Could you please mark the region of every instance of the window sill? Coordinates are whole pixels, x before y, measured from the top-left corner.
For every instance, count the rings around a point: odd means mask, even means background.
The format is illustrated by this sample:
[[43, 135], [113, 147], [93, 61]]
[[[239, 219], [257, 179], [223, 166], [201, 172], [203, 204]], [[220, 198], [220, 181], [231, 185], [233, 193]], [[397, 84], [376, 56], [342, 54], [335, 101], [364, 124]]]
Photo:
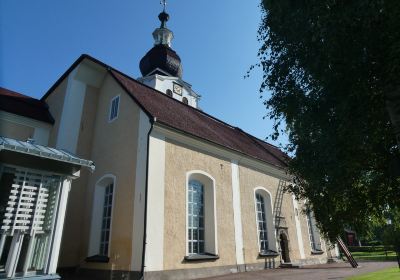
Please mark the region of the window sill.
[[206, 253], [205, 254], [201, 254], [191, 255], [185, 256], [184, 259], [185, 261], [189, 261], [206, 260], [214, 260], [219, 259], [219, 256], [217, 255]]
[[88, 257], [84, 260], [87, 262], [104, 263], [108, 263], [109, 261], [109, 257], [105, 256], [97, 255], [92, 256]]
[[279, 253], [275, 251], [271, 250], [266, 250], [268, 251], [260, 252], [259, 251], [259, 256], [262, 257], [274, 257], [279, 256]]
[[314, 250], [316, 251], [312, 250], [311, 253], [311, 255], [320, 255], [324, 253], [324, 251], [320, 250]]

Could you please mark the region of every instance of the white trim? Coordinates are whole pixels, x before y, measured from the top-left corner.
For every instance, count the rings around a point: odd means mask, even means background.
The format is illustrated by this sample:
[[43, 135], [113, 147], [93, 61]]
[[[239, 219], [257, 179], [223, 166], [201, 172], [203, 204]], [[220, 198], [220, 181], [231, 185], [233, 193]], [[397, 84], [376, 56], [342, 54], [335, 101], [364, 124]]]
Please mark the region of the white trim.
[[147, 212], [146, 246], [145, 267], [145, 271], [158, 271], [163, 270], [164, 266], [164, 221], [165, 177], [165, 139], [164, 135], [153, 131], [150, 135], [149, 144], [148, 166], [147, 205], [148, 205]]
[[[215, 246], [214, 250], [215, 255], [219, 255], [218, 246], [217, 222], [216, 199], [217, 201], [216, 192], [216, 186], [214, 177], [209, 174], [208, 173], [201, 170], [191, 170], [186, 173], [186, 177], [185, 192], [186, 196], [185, 211], [186, 218], [185, 237], [185, 244], [186, 250], [185, 255], [187, 256], [189, 254], [188, 249], [188, 211], [187, 207], [188, 203], [188, 189], [189, 183], [191, 176], [196, 174], [200, 174], [206, 177], [212, 181], [213, 195], [213, 204], [214, 210], [213, 208], [214, 216], [214, 246]], [[206, 200], [204, 197], [204, 208], [208, 207], [207, 206]], [[206, 220], [204, 220], [204, 225], [206, 228]], [[208, 186], [204, 186], [205, 188]], [[205, 243], [205, 247], [206, 249], [206, 245]]]
[[291, 176], [287, 174], [285, 170], [279, 168], [265, 162], [256, 159], [251, 157], [218, 145], [214, 144], [192, 137], [181, 132], [162, 125], [163, 124], [156, 123], [153, 127], [153, 131], [157, 131], [162, 134], [166, 137], [179, 143], [184, 144], [188, 146], [193, 149], [196, 149], [213, 156], [220, 157], [229, 161], [235, 160], [243, 166], [248, 166], [263, 173], [274, 177], [278, 179], [287, 180], [291, 180]]
[[[109, 178], [112, 182], [113, 186], [113, 193], [110, 220], [110, 225], [107, 256], [109, 257], [110, 255], [112, 244], [112, 234], [113, 216], [115, 204], [115, 200], [117, 184], [117, 177], [109, 172], [98, 179], [95, 184], [93, 193], [92, 208], [91, 219], [90, 236], [88, 250], [88, 256], [99, 254], [100, 247], [101, 223], [102, 225], [103, 211], [102, 211], [104, 204], [104, 194], [105, 188], [109, 183], [104, 184], [101, 182]], [[102, 203], [99, 202], [102, 201]]]
[[83, 107], [86, 93], [86, 84], [80, 81], [75, 80], [75, 75], [79, 69], [79, 65], [74, 71], [72, 71], [68, 77], [68, 82], [65, 96], [63, 106], [58, 132], [57, 139], [56, 148], [60, 149], [64, 149], [76, 155], [76, 152], [81, 124], [81, 119], [83, 111]]
[[[271, 250], [277, 251], [278, 246], [277, 245], [277, 238], [276, 234], [274, 216], [273, 209], [272, 196], [271, 192], [266, 189], [266, 188], [258, 186], [254, 188], [253, 194], [254, 212], [255, 224], [256, 226], [258, 251], [260, 251], [260, 243], [258, 231], [257, 210], [257, 206], [256, 195], [257, 191], [262, 191], [266, 192], [269, 196], [269, 199], [271, 217], [270, 218], [267, 212], [266, 214], [265, 212], [267, 221], [268, 243], [268, 249]], [[264, 196], [265, 199], [268, 199], [268, 198]], [[268, 209], [265, 209], [266, 213]], [[272, 229], [271, 227], [272, 224]]]
[[240, 189], [239, 178], [239, 171], [238, 162], [233, 160], [231, 163], [232, 183], [232, 194], [233, 210], [234, 222], [235, 238], [235, 242], [236, 260], [237, 264], [244, 264], [243, 245], [243, 234], [242, 230], [241, 209]]
[[[118, 119], [120, 108], [121, 99], [120, 96], [121, 96], [120, 94], [113, 97], [110, 102], [109, 109], [108, 119], [108, 123], [112, 123], [114, 121]], [[117, 100], [118, 98], [118, 103], [116, 115], [115, 117], [111, 118], [112, 108], [112, 107], [114, 100]]]
[[62, 235], [65, 217], [68, 198], [69, 193], [71, 186], [71, 179], [65, 179], [62, 185], [61, 192], [60, 200], [58, 204], [58, 208], [55, 226], [54, 229], [54, 237], [52, 241], [52, 249], [50, 253], [48, 267], [46, 273], [49, 274], [55, 274], [56, 272], [59, 255]]
[[132, 270], [137, 271], [141, 270], [142, 261], [144, 225], [144, 215], [146, 183], [147, 150], [148, 140], [148, 133], [151, 128], [150, 120], [144, 112], [145, 111], [140, 110], [139, 117], [138, 139], [136, 161], [136, 170], [134, 190], [133, 221], [132, 253], [131, 266]]
[[292, 195], [292, 198], [294, 215], [296, 230], [296, 232], [298, 244], [300, 256], [301, 259], [305, 259], [304, 245], [302, 236], [301, 223], [300, 225], [299, 214], [298, 203], [294, 195]]

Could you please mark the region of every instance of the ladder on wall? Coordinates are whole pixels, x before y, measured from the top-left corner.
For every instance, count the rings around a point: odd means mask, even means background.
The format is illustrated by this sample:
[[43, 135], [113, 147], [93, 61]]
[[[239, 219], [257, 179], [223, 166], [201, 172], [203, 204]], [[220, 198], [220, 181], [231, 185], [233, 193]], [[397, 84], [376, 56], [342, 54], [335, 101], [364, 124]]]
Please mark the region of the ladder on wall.
[[285, 190], [286, 182], [282, 180], [279, 180], [277, 191], [274, 203], [274, 211], [275, 227], [277, 232], [277, 234], [280, 227], [281, 218], [282, 218], [281, 214], [282, 210], [283, 198]]
[[343, 252], [349, 262], [353, 268], [357, 268], [358, 267], [358, 263], [357, 262], [352, 255], [345, 244], [344, 244], [343, 240], [339, 237], [337, 239], [338, 244], [340, 248]]

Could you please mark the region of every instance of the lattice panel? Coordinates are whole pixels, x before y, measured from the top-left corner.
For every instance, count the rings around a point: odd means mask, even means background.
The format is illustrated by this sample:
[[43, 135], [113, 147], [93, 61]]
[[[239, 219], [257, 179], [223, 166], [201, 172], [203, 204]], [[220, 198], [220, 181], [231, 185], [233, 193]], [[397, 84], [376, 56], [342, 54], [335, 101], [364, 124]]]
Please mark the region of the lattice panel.
[[10, 193], [1, 229], [12, 234], [16, 230], [24, 232], [27, 234], [42, 233], [50, 227], [49, 221], [51, 218], [56, 198], [57, 186], [60, 181], [57, 177], [43, 175], [26, 171], [15, 171], [14, 181], [11, 187]]

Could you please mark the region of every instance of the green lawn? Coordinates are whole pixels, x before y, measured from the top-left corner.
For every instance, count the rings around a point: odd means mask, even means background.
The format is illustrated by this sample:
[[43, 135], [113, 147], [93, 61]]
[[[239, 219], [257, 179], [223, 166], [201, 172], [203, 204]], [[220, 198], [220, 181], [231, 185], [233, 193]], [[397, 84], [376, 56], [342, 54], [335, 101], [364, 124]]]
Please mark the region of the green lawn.
[[393, 280], [400, 279], [400, 269], [397, 267], [393, 267], [395, 268], [390, 268], [370, 273], [357, 276], [355, 276], [345, 279], [352, 280]]
[[386, 256], [385, 251], [376, 251], [374, 252], [352, 252], [353, 257], [357, 260], [362, 260], [381, 261], [397, 261], [396, 254], [394, 251], [388, 251]]

